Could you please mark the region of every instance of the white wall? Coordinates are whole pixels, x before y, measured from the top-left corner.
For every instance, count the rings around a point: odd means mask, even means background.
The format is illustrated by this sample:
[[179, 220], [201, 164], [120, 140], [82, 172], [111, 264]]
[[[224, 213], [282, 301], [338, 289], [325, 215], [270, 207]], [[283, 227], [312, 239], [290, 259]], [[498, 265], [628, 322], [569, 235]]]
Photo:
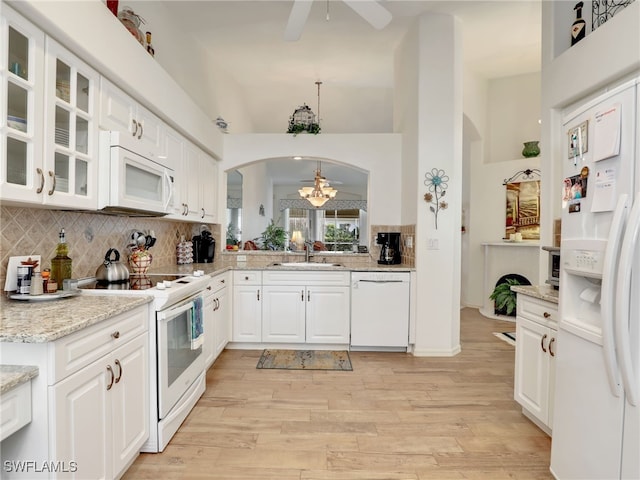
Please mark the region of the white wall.
[[[271, 180], [267, 174], [266, 164], [263, 162], [253, 164], [243, 168], [238, 169], [243, 176], [242, 207], [242, 242], [260, 237], [273, 217], [273, 189]], [[260, 205], [264, 206], [264, 215], [261, 215]]]
[[418, 184], [416, 180], [418, 173], [418, 142], [420, 125], [418, 119], [418, 103], [416, 99], [419, 94], [419, 81], [417, 64], [419, 40], [418, 31], [418, 21], [414, 25], [405, 36], [402, 43], [397, 50], [394, 60], [395, 69], [394, 110], [394, 132], [402, 132], [402, 167], [400, 173], [402, 179], [401, 214], [399, 223], [408, 225], [417, 223], [417, 210]]
[[[220, 164], [220, 171], [227, 171], [249, 163], [271, 158], [301, 156], [323, 158], [359, 168], [369, 172], [368, 200], [369, 224], [397, 224], [401, 205], [401, 195], [402, 187], [399, 172], [401, 168], [401, 136], [396, 134], [331, 134], [309, 135], [271, 134], [230, 134], [225, 136], [225, 158]], [[225, 175], [221, 175], [220, 189], [227, 189], [224, 180]]]
[[[417, 91], [408, 91], [407, 96], [415, 95], [416, 109], [405, 104], [404, 117], [396, 123], [405, 126], [410, 132], [405, 142], [416, 143], [417, 162], [408, 161], [404, 178], [410, 178], [408, 188], [416, 192], [413, 202], [416, 206], [416, 289], [419, 293], [416, 299], [415, 355], [454, 355], [460, 351], [459, 323], [460, 319], [460, 220], [462, 177], [462, 73], [461, 30], [459, 21], [452, 16], [432, 14], [420, 16], [417, 27], [416, 42], [410, 41], [402, 46], [407, 49], [399, 53], [403, 69], [408, 69], [407, 84], [413, 84], [413, 75], [417, 75]], [[442, 170], [449, 177], [445, 199], [449, 207], [439, 212], [437, 229], [434, 216], [423, 197], [428, 190], [424, 176], [433, 169]], [[427, 249], [427, 241], [439, 243], [437, 249]]]
[[540, 141], [541, 80], [539, 72], [535, 73], [494, 79], [488, 82], [488, 96], [487, 100], [488, 112], [486, 152], [485, 162], [493, 162], [510, 160], [522, 158], [523, 142], [530, 141]]

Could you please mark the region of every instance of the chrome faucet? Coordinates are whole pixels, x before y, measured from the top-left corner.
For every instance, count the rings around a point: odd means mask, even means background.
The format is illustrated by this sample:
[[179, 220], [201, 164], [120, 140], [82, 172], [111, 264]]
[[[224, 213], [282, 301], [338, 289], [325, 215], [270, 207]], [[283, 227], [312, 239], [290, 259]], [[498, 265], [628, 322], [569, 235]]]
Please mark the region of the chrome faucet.
[[311, 252], [313, 249], [313, 242], [309, 241], [304, 241], [306, 247], [307, 247], [305, 251], [305, 262], [309, 264], [310, 260], [313, 256]]

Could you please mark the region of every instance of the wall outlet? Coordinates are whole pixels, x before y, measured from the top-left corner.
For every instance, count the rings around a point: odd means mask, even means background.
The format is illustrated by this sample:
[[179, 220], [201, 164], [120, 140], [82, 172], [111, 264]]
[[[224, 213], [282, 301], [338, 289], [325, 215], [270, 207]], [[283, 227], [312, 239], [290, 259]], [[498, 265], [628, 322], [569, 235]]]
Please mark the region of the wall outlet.
[[247, 257], [245, 256], [247, 255], [237, 255], [236, 258], [237, 262], [246, 262]]
[[428, 238], [427, 241], [427, 249], [430, 250], [439, 250], [439, 242], [437, 238]]
[[408, 236], [407, 238], [406, 236], [405, 244], [406, 248], [413, 248], [413, 238], [412, 236]]

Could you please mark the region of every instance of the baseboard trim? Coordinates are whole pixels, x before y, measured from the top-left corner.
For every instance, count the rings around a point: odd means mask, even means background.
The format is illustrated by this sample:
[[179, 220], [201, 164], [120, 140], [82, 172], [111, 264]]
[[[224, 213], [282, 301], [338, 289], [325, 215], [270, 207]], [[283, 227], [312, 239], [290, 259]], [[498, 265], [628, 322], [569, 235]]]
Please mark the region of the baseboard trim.
[[444, 349], [418, 349], [414, 348], [412, 355], [419, 357], [441, 357], [454, 356], [461, 352], [461, 348], [459, 344], [453, 348], [448, 350]]

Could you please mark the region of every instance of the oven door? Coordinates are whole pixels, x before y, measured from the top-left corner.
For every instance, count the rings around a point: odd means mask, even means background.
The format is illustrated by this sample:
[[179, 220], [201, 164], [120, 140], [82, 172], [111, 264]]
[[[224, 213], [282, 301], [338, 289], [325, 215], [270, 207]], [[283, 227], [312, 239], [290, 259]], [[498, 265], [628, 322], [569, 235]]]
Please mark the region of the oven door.
[[195, 296], [188, 300], [157, 313], [158, 371], [158, 389], [159, 419], [163, 419], [177, 403], [186, 391], [204, 370], [204, 358], [201, 346], [192, 349], [191, 335], [192, 319], [195, 307], [194, 301]]

